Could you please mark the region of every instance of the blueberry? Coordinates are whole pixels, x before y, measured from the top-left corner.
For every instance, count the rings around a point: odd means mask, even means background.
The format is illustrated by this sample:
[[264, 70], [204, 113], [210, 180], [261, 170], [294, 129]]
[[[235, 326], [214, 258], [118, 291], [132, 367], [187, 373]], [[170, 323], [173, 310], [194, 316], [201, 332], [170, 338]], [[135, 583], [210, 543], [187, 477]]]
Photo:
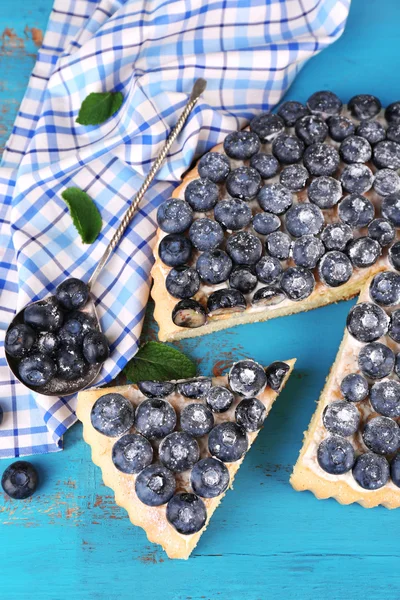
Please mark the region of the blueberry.
[[379, 242], [382, 247], [389, 245], [390, 243], [394, 241], [395, 235], [396, 233], [394, 228], [390, 222], [383, 218], [377, 218], [372, 221], [368, 226], [368, 233], [369, 237]]
[[325, 428], [331, 433], [345, 437], [352, 435], [357, 431], [360, 421], [360, 414], [356, 407], [353, 404], [346, 401], [336, 401], [327, 405], [323, 411], [322, 420]]
[[363, 196], [355, 194], [347, 196], [339, 203], [338, 212], [340, 220], [354, 228], [361, 228], [367, 226], [372, 220], [374, 218], [375, 210], [374, 206], [370, 200]]
[[292, 242], [290, 237], [288, 234], [278, 231], [276, 231], [268, 235], [266, 239], [266, 244], [269, 255], [280, 260], [286, 260], [289, 258], [291, 249]]
[[231, 171], [226, 180], [226, 188], [228, 192], [232, 197], [248, 201], [254, 198], [257, 194], [261, 186], [261, 179], [260, 175], [256, 169], [250, 167], [242, 166]]
[[373, 279], [370, 285], [370, 295], [373, 301], [382, 306], [392, 306], [400, 303], [400, 275], [389, 271], [385, 271], [376, 275]]
[[173, 268], [168, 273], [165, 283], [167, 291], [175, 298], [184, 299], [190, 298], [196, 294], [200, 287], [200, 278], [197, 272], [194, 268], [185, 266]]
[[216, 249], [218, 250], [207, 251], [201, 254], [197, 259], [196, 268], [202, 281], [210, 285], [222, 283], [228, 279], [232, 269], [232, 261], [226, 252]]
[[400, 192], [395, 192], [384, 197], [382, 201], [381, 208], [382, 216], [391, 222], [394, 227], [399, 228], [400, 226]]
[[195, 328], [203, 326], [207, 322], [206, 312], [200, 303], [191, 299], [182, 300], [174, 306], [171, 317], [175, 325], [186, 328]]
[[210, 454], [223, 462], [234, 462], [240, 460], [246, 452], [248, 448], [248, 441], [246, 431], [241, 427], [235, 423], [231, 422], [224, 422], [215, 426], [210, 432], [208, 440], [208, 445]]
[[326, 209], [333, 208], [339, 201], [342, 195], [342, 188], [340, 182], [331, 177], [322, 176], [314, 179], [310, 184], [308, 190], [308, 197], [310, 201], [322, 209]]
[[150, 443], [146, 438], [139, 434], [128, 434], [117, 440], [112, 449], [112, 460], [115, 467], [121, 472], [129, 474], [137, 474], [152, 463], [153, 457], [153, 449]]
[[337, 287], [346, 283], [352, 275], [353, 269], [350, 259], [342, 252], [333, 250], [325, 254], [322, 258], [319, 264], [318, 271], [319, 276], [324, 283], [330, 287]]
[[104, 334], [98, 331], [94, 331], [87, 334], [84, 339], [82, 349], [83, 355], [88, 364], [96, 364], [103, 363], [110, 356], [110, 351], [107, 338]]
[[58, 351], [56, 356], [57, 372], [57, 376], [64, 381], [73, 381], [85, 375], [88, 369], [88, 366], [83, 357], [80, 351], [74, 348], [66, 348]]
[[189, 230], [189, 238], [195, 248], [200, 251], [212, 250], [220, 246], [224, 239], [224, 233], [222, 228], [219, 223], [209, 218], [205, 217], [206, 218], [201, 218], [194, 221]]
[[228, 237], [226, 245], [226, 251], [233, 261], [234, 263], [247, 265], [256, 263], [262, 257], [262, 245], [260, 239], [250, 232], [244, 231], [232, 234]]
[[396, 271], [400, 271], [400, 242], [395, 242], [389, 249], [388, 258], [389, 256], [389, 261], [391, 265]]
[[248, 226], [250, 224], [252, 216], [252, 211], [249, 205], [239, 199], [230, 199], [218, 202], [214, 210], [214, 217], [222, 226], [229, 230], [236, 231]]
[[400, 417], [400, 382], [393, 380], [385, 381], [374, 383], [370, 391], [370, 401], [373, 408], [379, 414], [389, 417], [396, 418]]
[[[358, 358], [358, 364], [363, 374], [370, 379], [382, 379], [390, 375], [393, 370], [395, 362], [395, 356], [392, 350], [383, 344], [378, 342], [373, 342], [361, 348]], [[372, 400], [372, 389], [371, 391], [371, 402]]]
[[[219, 189], [217, 185], [208, 179], [197, 179], [190, 182], [185, 189], [185, 199], [189, 206], [195, 211], [200, 212], [204, 212], [212, 210], [215, 206], [219, 197]], [[191, 220], [185, 228], [186, 229], [190, 226]]]
[[345, 376], [341, 382], [340, 386], [341, 392], [346, 401], [353, 402], [359, 402], [363, 400], [367, 397], [369, 392], [369, 388], [367, 380], [360, 374], [356, 373], [352, 373]]
[[308, 114], [308, 109], [304, 105], [299, 102], [295, 101], [286, 101], [278, 108], [277, 112], [280, 117], [285, 121], [286, 126], [290, 127], [294, 126], [297, 120], [304, 116]]
[[347, 192], [361, 194], [371, 189], [374, 178], [372, 171], [365, 165], [361, 164], [352, 164], [345, 167], [341, 174], [340, 179], [342, 186]]
[[177, 391], [184, 396], [191, 399], [197, 399], [204, 398], [209, 390], [211, 389], [212, 383], [211, 378], [205, 377], [199, 377], [193, 379], [184, 381], [177, 384]]
[[235, 412], [235, 416], [237, 424], [242, 427], [245, 431], [252, 432], [258, 431], [262, 426], [266, 416], [266, 410], [264, 405], [258, 398], [245, 398], [237, 406]]
[[142, 394], [148, 398], [163, 398], [168, 396], [174, 392], [175, 388], [175, 384], [171, 382], [165, 381], [157, 381], [150, 380], [146, 381], [141, 381], [137, 383], [138, 387]]
[[195, 493], [204, 498], [214, 498], [224, 493], [228, 487], [230, 479], [229, 472], [224, 463], [212, 457], [201, 459], [193, 468], [191, 474], [191, 485]]
[[90, 315], [83, 312], [76, 311], [76, 312], [70, 314], [63, 326], [59, 331], [60, 344], [67, 348], [71, 348], [79, 346], [83, 343], [83, 339], [89, 332], [96, 331], [96, 320]]
[[201, 178], [205, 178], [217, 184], [225, 181], [230, 171], [230, 163], [228, 158], [223, 154], [216, 152], [207, 152], [200, 160], [198, 164], [198, 171]]
[[237, 266], [233, 269], [229, 278], [229, 283], [230, 287], [240, 291], [243, 294], [247, 294], [254, 290], [257, 284], [257, 276], [256, 276], [253, 268], [248, 266]]
[[160, 205], [157, 212], [157, 223], [161, 230], [170, 234], [176, 234], [185, 232], [191, 225], [193, 218], [193, 210], [185, 200], [170, 198]]
[[292, 135], [282, 133], [272, 142], [272, 154], [283, 164], [290, 164], [297, 163], [302, 158], [304, 151], [304, 143], [298, 138]]
[[341, 157], [344, 162], [349, 164], [356, 163], [364, 163], [370, 160], [372, 154], [372, 150], [368, 141], [364, 138], [356, 135], [353, 135], [346, 138], [343, 141], [340, 146], [339, 151]]
[[16, 461], [7, 467], [2, 475], [1, 484], [4, 491], [10, 498], [18, 500], [25, 499], [33, 495], [36, 490], [38, 483], [38, 475], [34, 466], [30, 463], [26, 461]]
[[327, 122], [329, 129], [329, 133], [332, 139], [338, 142], [342, 142], [345, 138], [355, 133], [355, 126], [353, 122], [349, 119], [345, 117], [341, 116], [332, 116], [328, 118]]
[[273, 177], [278, 174], [279, 168], [279, 163], [277, 159], [272, 155], [264, 153], [256, 153], [250, 160], [250, 167], [257, 170], [260, 175], [264, 179], [269, 179]]
[[400, 309], [396, 309], [398, 310], [393, 311], [391, 315], [390, 323], [389, 328], [389, 335], [392, 339], [398, 343], [400, 343]]
[[354, 306], [350, 311], [348, 315], [346, 325], [349, 332], [354, 338], [360, 342], [372, 342], [387, 334], [389, 326], [389, 318], [383, 309], [375, 304], [368, 302], [363, 302]]
[[400, 487], [400, 454], [398, 454], [391, 460], [390, 470], [392, 482], [398, 487]]
[[400, 446], [400, 429], [397, 423], [393, 420], [384, 416], [380, 416], [371, 419], [365, 425], [363, 433], [363, 440], [368, 449], [380, 455], [391, 454], [397, 451]]
[[275, 361], [268, 366], [265, 371], [267, 379], [267, 384], [271, 389], [275, 391], [279, 391], [286, 376], [289, 370], [289, 365], [281, 361]]
[[269, 285], [258, 289], [254, 294], [252, 300], [252, 305], [257, 306], [273, 306], [279, 304], [285, 300], [286, 296], [284, 292], [278, 287], [273, 285]]
[[207, 393], [206, 397], [206, 401], [207, 405], [213, 412], [218, 413], [222, 413], [227, 411], [232, 405], [234, 400], [234, 396], [231, 391], [227, 388], [222, 386], [213, 386]]
[[159, 506], [167, 503], [174, 495], [176, 487], [176, 483], [174, 475], [167, 468], [160, 464], [156, 463], [145, 467], [138, 475], [135, 482], [135, 491], [140, 501], [144, 504], [150, 506]]
[[350, 242], [347, 248], [347, 252], [354, 266], [360, 268], [365, 268], [371, 266], [377, 262], [382, 252], [379, 242], [367, 236], [364, 236], [356, 239]]
[[385, 110], [385, 119], [386, 119], [388, 123], [400, 123], [400, 102], [394, 102], [389, 105]]
[[243, 360], [234, 364], [231, 369], [228, 376], [229, 384], [232, 391], [240, 396], [249, 397], [256, 396], [264, 390], [267, 380], [264, 369], [259, 364], [252, 360]]
[[400, 178], [396, 171], [389, 169], [382, 169], [376, 172], [374, 181], [373, 186], [375, 192], [382, 196], [386, 196], [393, 193], [400, 191]]
[[134, 407], [130, 401], [120, 394], [116, 393], [110, 393], [100, 396], [91, 409], [91, 423], [95, 430], [104, 435], [111, 437], [118, 437], [125, 433], [133, 426], [134, 420]]
[[375, 490], [384, 486], [389, 481], [389, 465], [387, 460], [385, 457], [377, 455], [371, 452], [358, 456], [353, 468], [353, 476], [357, 483], [363, 488], [369, 490]]
[[295, 125], [295, 134], [307, 145], [309, 145], [318, 142], [323, 142], [328, 134], [328, 127], [324, 120], [315, 115], [307, 115], [298, 120]]
[[284, 120], [278, 115], [271, 113], [263, 113], [253, 118], [250, 122], [250, 130], [258, 136], [262, 143], [270, 143], [280, 134], [284, 132], [285, 126]]
[[136, 410], [135, 421], [135, 426], [137, 431], [149, 439], [160, 439], [171, 433], [175, 429], [176, 423], [176, 414], [172, 405], [166, 400], [156, 398], [143, 400], [138, 406]]
[[396, 170], [400, 168], [400, 144], [389, 140], [385, 140], [375, 145], [373, 151], [373, 161], [376, 166], [380, 169], [385, 168]]
[[217, 290], [210, 294], [207, 301], [207, 310], [210, 315], [226, 314], [236, 312], [243, 312], [246, 308], [246, 301], [242, 293], [236, 289], [225, 289], [227, 288]]
[[190, 434], [195, 437], [200, 437], [209, 433], [214, 425], [214, 418], [212, 413], [208, 407], [203, 404], [197, 403], [186, 405], [181, 411], [180, 422], [182, 430]]
[[303, 267], [295, 266], [297, 267], [289, 267], [283, 274], [280, 282], [280, 286], [288, 298], [293, 301], [301, 301], [311, 295], [315, 287], [315, 279], [311, 271]]
[[174, 473], [179, 473], [190, 469], [200, 459], [200, 451], [198, 443], [193, 436], [188, 433], [183, 431], [174, 432], [166, 436], [161, 442], [159, 449], [159, 458], [162, 464]]
[[318, 448], [317, 455], [317, 459], [320, 467], [326, 472], [333, 475], [340, 475], [346, 473], [353, 467], [355, 460], [355, 452], [353, 447], [348, 440], [340, 436], [332, 435], [322, 441]]
[[87, 284], [80, 280], [75, 278], [69, 278], [58, 286], [56, 290], [56, 297], [61, 307], [69, 311], [81, 308], [86, 304], [89, 296], [89, 289]]
[[315, 114], [320, 114], [326, 118], [330, 115], [335, 115], [339, 114], [342, 108], [342, 103], [337, 95], [330, 91], [318, 91], [311, 95], [307, 101], [307, 106], [310, 111]]
[[279, 279], [282, 274], [283, 270], [280, 261], [276, 258], [269, 256], [263, 256], [256, 265], [256, 272], [258, 280], [263, 283], [269, 284], [276, 283]]
[[42, 334], [38, 337], [35, 345], [38, 351], [48, 355], [52, 355], [56, 352], [60, 345], [60, 339], [58, 335], [50, 332], [47, 332]]
[[386, 137], [386, 133], [384, 128], [379, 121], [362, 121], [358, 126], [356, 130], [356, 135], [364, 138], [372, 145], [384, 140]]
[[48, 383], [54, 376], [56, 372], [56, 366], [53, 360], [44, 354], [37, 352], [38, 353], [33, 353], [23, 358], [19, 364], [18, 369], [21, 380], [29, 386], [40, 387]]
[[30, 351], [35, 341], [36, 335], [34, 331], [30, 326], [23, 324], [17, 324], [9, 329], [6, 334], [5, 341], [5, 351], [11, 356], [15, 358], [21, 358], [27, 355]]
[[398, 124], [390, 124], [386, 132], [386, 138], [390, 140], [399, 143], [400, 141], [400, 123]]
[[360, 94], [351, 98], [348, 104], [348, 108], [353, 117], [361, 121], [368, 120], [376, 116], [380, 112], [381, 108], [381, 103], [378, 98], [372, 95], [366, 94]]
[[297, 192], [301, 190], [306, 186], [309, 174], [306, 168], [301, 165], [295, 164], [284, 167], [280, 174], [280, 183], [293, 192]]
[[207, 512], [203, 501], [197, 495], [190, 493], [179, 493], [172, 498], [168, 503], [167, 507], [166, 516], [169, 523], [182, 535], [191, 535], [200, 531], [205, 525], [207, 518]]
[[308, 146], [304, 153], [304, 157], [303, 158], [304, 164], [310, 173], [315, 176], [331, 176], [337, 171], [340, 161], [339, 152], [332, 146], [321, 143], [317, 143]]
[[321, 239], [325, 246], [327, 250], [338, 250], [343, 251], [349, 241], [353, 239], [353, 234], [351, 228], [346, 224], [337, 222], [326, 225], [321, 234]]
[[308, 203], [300, 203], [291, 207], [287, 212], [285, 216], [286, 227], [289, 233], [295, 237], [301, 237], [305, 235], [316, 235], [322, 230], [324, 223], [324, 217], [320, 208], [314, 204]]
[[264, 211], [279, 215], [287, 211], [292, 204], [293, 200], [293, 196], [290, 190], [278, 183], [265, 184], [260, 190], [257, 197], [258, 202], [260, 206]]
[[51, 297], [45, 300], [28, 305], [24, 311], [24, 320], [25, 324], [31, 327], [35, 330], [55, 332], [60, 328], [63, 322], [63, 314], [55, 297]]
[[276, 214], [265, 212], [257, 213], [253, 216], [252, 221], [252, 225], [255, 231], [261, 235], [267, 235], [279, 229], [281, 225], [280, 219]]
[[192, 252], [192, 245], [189, 239], [179, 234], [170, 234], [161, 239], [158, 250], [160, 258], [165, 265], [172, 267], [174, 267], [182, 265], [186, 263], [190, 260]]
[[239, 131], [228, 134], [224, 141], [224, 149], [226, 153], [230, 158], [238, 160], [245, 160], [250, 158], [260, 150], [260, 141], [258, 137], [255, 133], [248, 131]]
[[295, 240], [292, 249], [293, 261], [297, 266], [304, 267], [311, 269], [315, 268], [318, 262], [325, 252], [325, 248], [321, 240], [311, 235], [305, 235]]

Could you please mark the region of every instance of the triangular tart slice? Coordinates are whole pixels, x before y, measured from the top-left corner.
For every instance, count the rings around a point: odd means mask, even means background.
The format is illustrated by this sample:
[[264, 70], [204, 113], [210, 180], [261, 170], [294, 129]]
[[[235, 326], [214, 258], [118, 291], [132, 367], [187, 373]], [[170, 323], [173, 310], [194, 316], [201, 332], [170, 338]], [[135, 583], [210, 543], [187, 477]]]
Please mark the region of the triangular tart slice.
[[143, 528], [149, 540], [162, 546], [170, 558], [187, 559], [195, 547], [226, 491], [230, 487], [246, 453], [257, 436], [260, 428], [279, 392], [285, 384], [294, 366], [295, 360], [274, 363], [265, 369], [252, 360], [244, 360], [234, 364], [228, 375], [214, 378], [205, 377], [159, 385], [151, 382], [81, 392], [78, 397], [77, 417], [82, 421], [84, 439], [91, 446], [93, 462], [101, 468], [104, 483], [114, 491], [116, 503], [126, 509], [132, 523]]
[[374, 276], [364, 287], [355, 306], [350, 310], [347, 320], [345, 333], [335, 361], [304, 439], [304, 443], [290, 479], [292, 485], [296, 491], [310, 490], [319, 499], [334, 498], [342, 504], [358, 503], [367, 508], [383, 505], [388, 508], [400, 507], [400, 363], [399, 359], [400, 343], [400, 275], [392, 271], [385, 271]]

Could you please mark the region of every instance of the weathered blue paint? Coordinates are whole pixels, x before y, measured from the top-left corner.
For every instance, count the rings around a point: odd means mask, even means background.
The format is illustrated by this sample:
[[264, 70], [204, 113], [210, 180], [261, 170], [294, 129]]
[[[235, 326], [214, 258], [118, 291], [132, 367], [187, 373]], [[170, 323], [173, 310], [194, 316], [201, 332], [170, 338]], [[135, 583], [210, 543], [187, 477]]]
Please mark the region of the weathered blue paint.
[[[350, 303], [343, 303], [306, 314], [235, 329], [181, 344], [182, 348], [197, 360], [202, 373], [208, 373], [215, 361], [227, 361], [247, 355], [266, 363], [278, 358], [299, 357], [295, 373], [273, 409], [262, 432], [238, 474], [234, 491], [228, 493], [189, 562], [169, 561], [159, 549], [148, 542], [143, 532], [131, 526], [123, 510], [115, 506], [110, 492], [102, 483], [98, 469], [91, 463], [88, 447], [83, 443], [79, 424], [66, 435], [64, 453], [33, 458], [43, 478], [38, 494], [24, 503], [0, 498], [0, 594], [2, 598], [73, 599], [107, 599], [134, 598], [138, 600], [183, 599], [242, 600], [309, 599], [360, 600], [368, 596], [396, 600], [400, 599], [398, 534], [400, 513], [379, 508], [369, 511], [357, 506], [342, 507], [332, 500], [318, 502], [310, 493], [296, 494], [287, 482], [301, 445], [302, 437], [338, 348]], [[400, 57], [398, 37], [400, 6], [397, 0], [354, 0], [348, 26], [343, 38], [307, 65], [299, 76], [287, 97], [303, 99], [317, 89], [332, 89], [345, 100], [357, 92], [376, 93], [384, 103], [400, 98]], [[1, 0], [0, 32], [13, 27], [17, 38], [6, 35], [0, 41], [0, 107], [5, 107], [0, 120], [0, 135], [3, 142], [9, 130], [34, 60], [35, 45], [26, 26], [44, 29], [52, 0]]]

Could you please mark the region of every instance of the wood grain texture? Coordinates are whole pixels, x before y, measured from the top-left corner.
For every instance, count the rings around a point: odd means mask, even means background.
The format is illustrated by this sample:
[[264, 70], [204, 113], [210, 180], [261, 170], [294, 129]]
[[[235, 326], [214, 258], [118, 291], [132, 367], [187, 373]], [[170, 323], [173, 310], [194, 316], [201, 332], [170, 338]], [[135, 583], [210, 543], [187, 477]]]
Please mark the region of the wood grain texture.
[[[223, 371], [232, 361], [250, 355], [262, 363], [297, 355], [296, 370], [273, 408], [262, 431], [235, 480], [234, 492], [228, 493], [189, 562], [168, 561], [162, 551], [149, 544], [143, 531], [130, 525], [124, 511], [115, 505], [109, 491], [101, 482], [99, 470], [91, 463], [89, 449], [83, 442], [79, 424], [66, 435], [64, 453], [33, 457], [43, 480], [36, 496], [25, 502], [13, 502], [0, 495], [0, 569], [2, 598], [53, 600], [61, 598], [92, 600], [131, 598], [138, 600], [315, 600], [326, 597], [336, 600], [362, 600], [380, 595], [387, 600], [400, 599], [398, 527], [400, 512], [379, 508], [368, 511], [358, 506], [340, 506], [334, 500], [318, 501], [309, 493], [298, 494], [289, 485], [289, 475], [301, 448], [302, 438], [340, 343], [347, 313], [352, 301], [277, 320], [229, 330], [200, 339], [183, 341], [178, 345], [198, 362], [200, 372], [207, 374], [215, 363], [215, 375]], [[305, 100], [315, 89], [334, 89], [345, 101], [357, 92], [376, 93], [385, 104], [400, 97], [398, 34], [400, 7], [398, 1], [353, 0], [347, 31], [339, 41], [310, 62], [299, 75], [287, 97]], [[1, 33], [9, 27], [22, 41], [0, 52], [0, 125], [7, 138], [33, 62], [34, 42], [25, 36], [25, 27], [44, 30], [52, 0], [2, 0], [0, 14], [0, 49], [2, 45]], [[1, 111], [5, 103], [9, 108], [4, 116]], [[11, 461], [3, 461], [0, 465], [4, 469]]]

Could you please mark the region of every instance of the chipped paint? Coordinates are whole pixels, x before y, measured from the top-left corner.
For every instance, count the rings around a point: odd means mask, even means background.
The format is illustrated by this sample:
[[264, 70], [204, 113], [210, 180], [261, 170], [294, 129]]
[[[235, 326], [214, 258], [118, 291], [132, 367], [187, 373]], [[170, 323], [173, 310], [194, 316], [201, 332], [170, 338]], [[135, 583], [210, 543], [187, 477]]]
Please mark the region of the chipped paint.
[[40, 48], [42, 44], [43, 40], [43, 33], [41, 29], [34, 27], [30, 27], [27, 25], [24, 30], [25, 35], [32, 40], [36, 47]]

